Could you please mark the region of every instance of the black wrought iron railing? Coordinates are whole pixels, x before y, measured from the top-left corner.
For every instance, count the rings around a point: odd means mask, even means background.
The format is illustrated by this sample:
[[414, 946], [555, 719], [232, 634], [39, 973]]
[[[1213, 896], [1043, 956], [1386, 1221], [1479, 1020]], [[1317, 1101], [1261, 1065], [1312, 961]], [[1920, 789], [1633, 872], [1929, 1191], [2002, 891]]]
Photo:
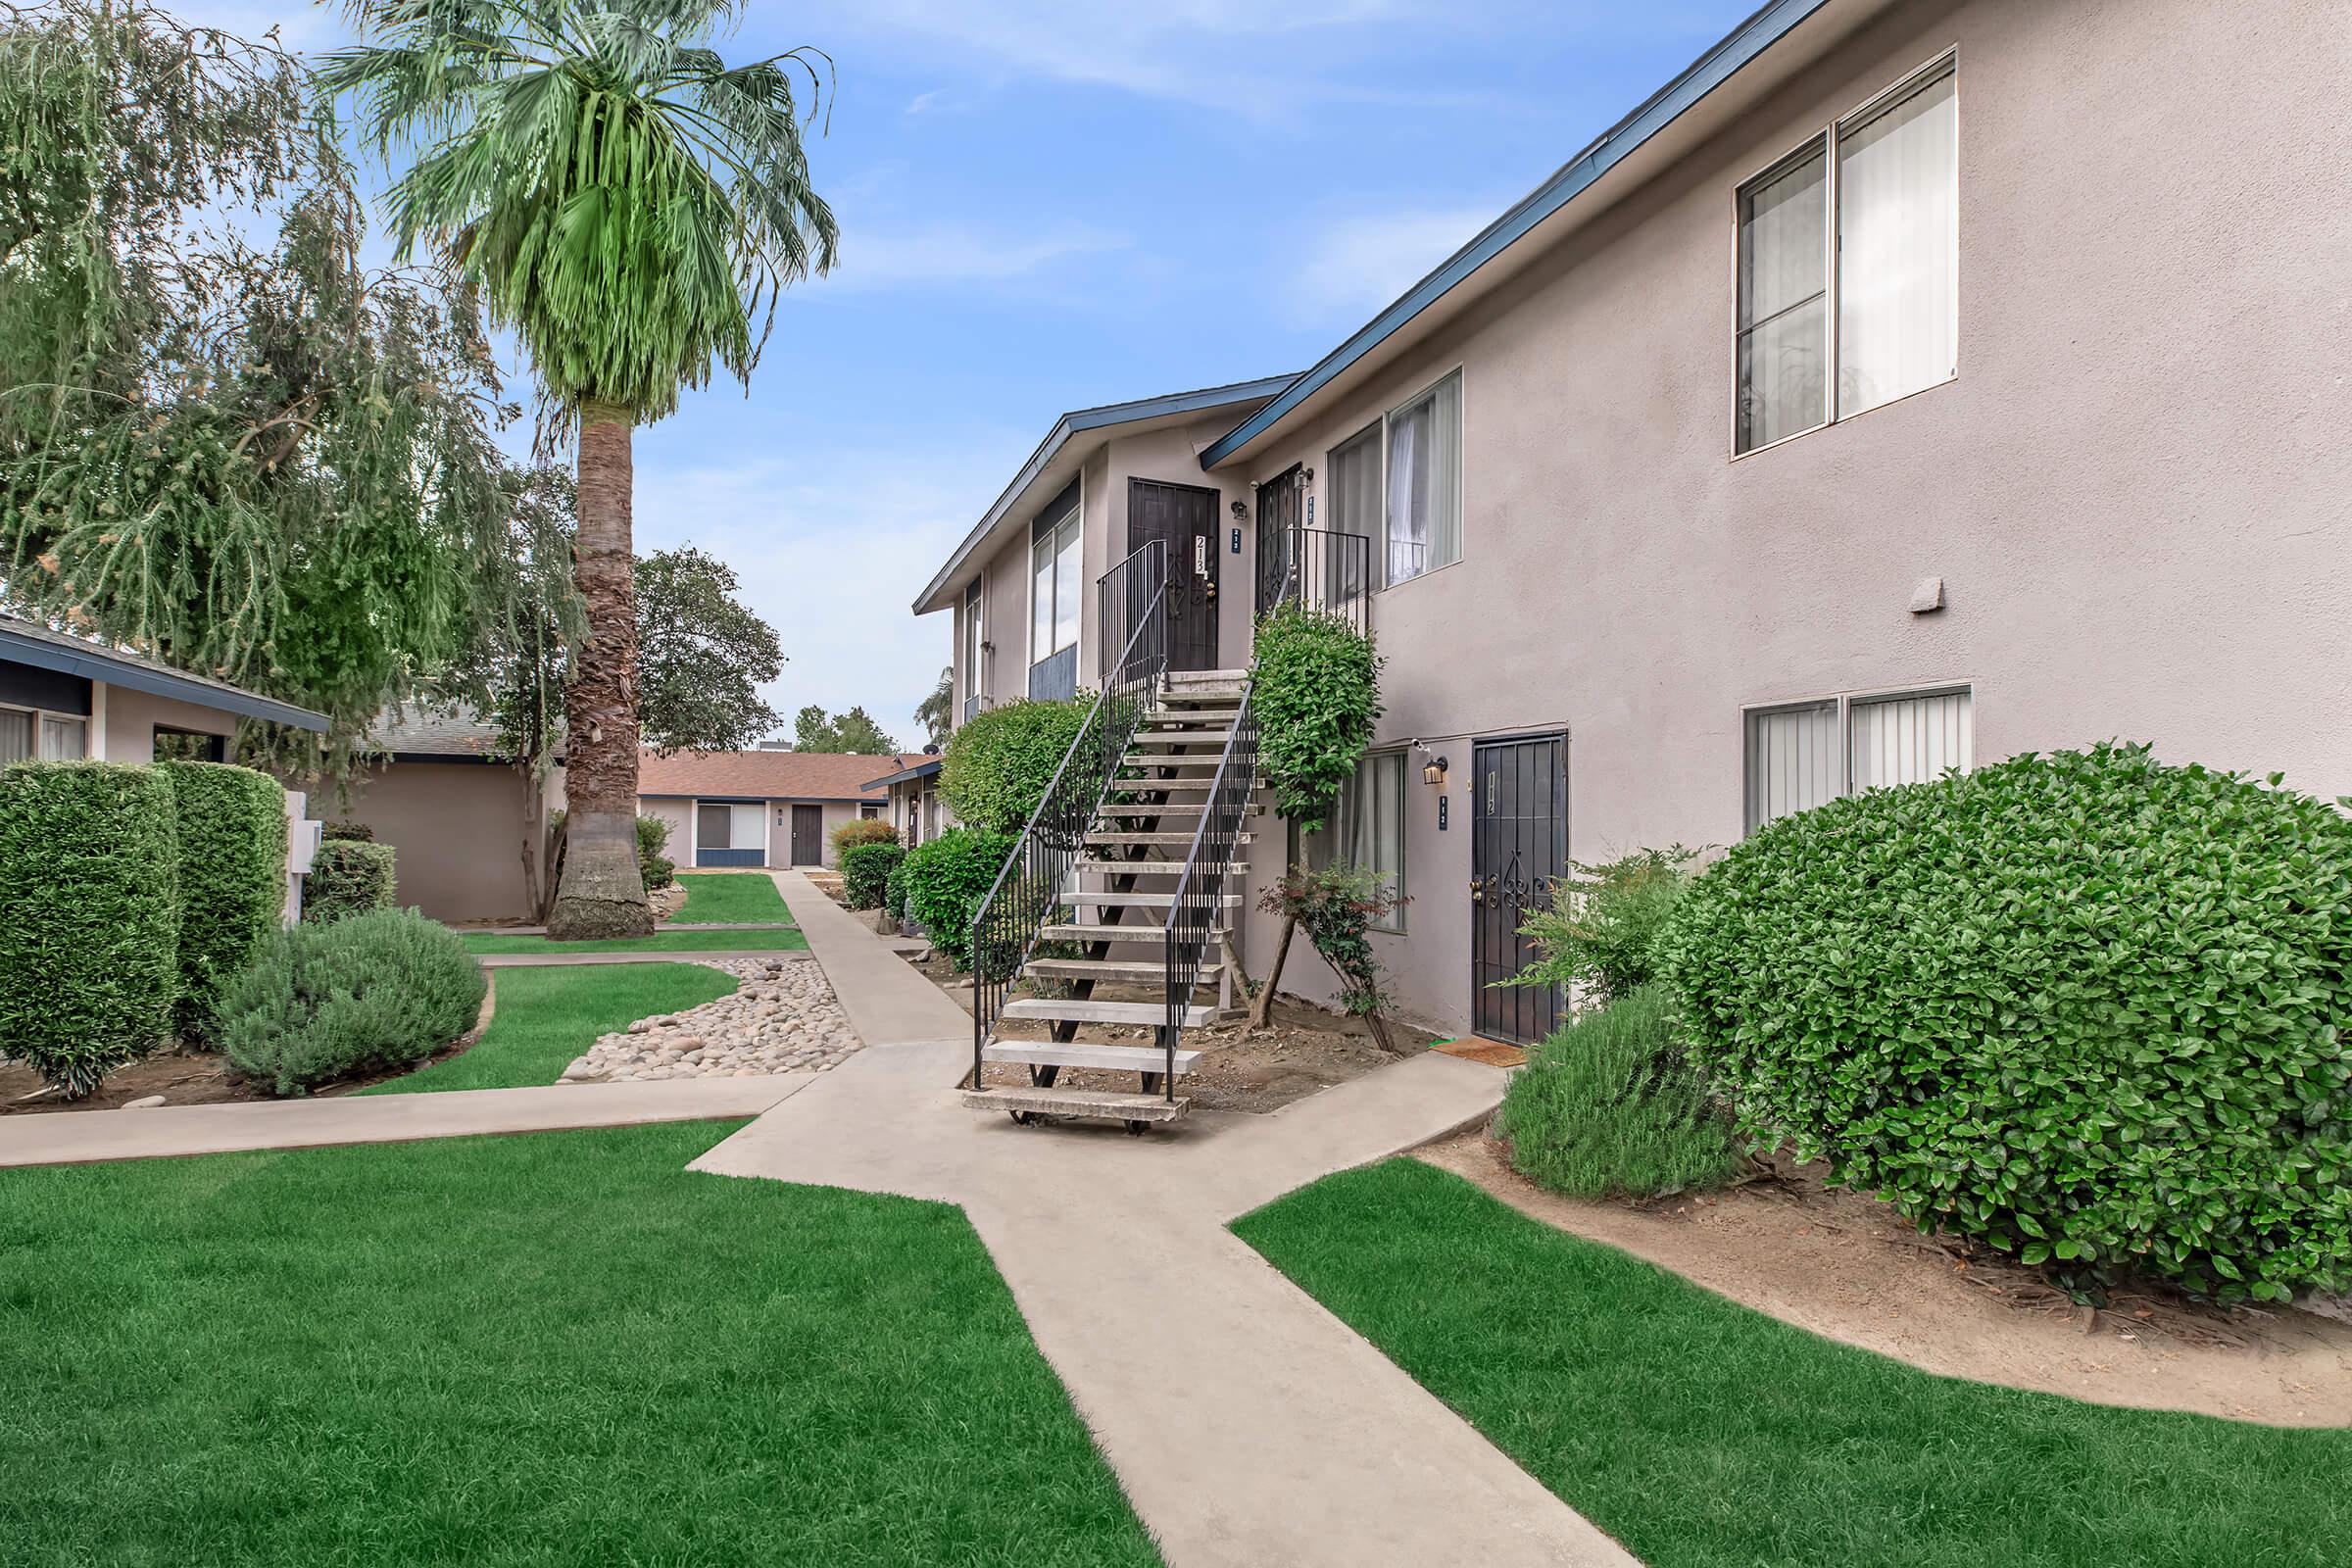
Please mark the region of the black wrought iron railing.
[[1280, 574], [1266, 609], [1292, 603], [1348, 619], [1359, 633], [1368, 632], [1372, 577], [1372, 541], [1364, 535], [1300, 526], [1287, 528], [1281, 547]]
[[[1107, 690], [1115, 683], [1124, 664], [1134, 657], [1133, 645], [1138, 632], [1153, 621], [1164, 621], [1169, 571], [1168, 548], [1165, 540], [1151, 540], [1098, 579], [1098, 687]], [[1165, 650], [1164, 629], [1157, 645], [1163, 668]]]
[[1221, 759], [1207, 791], [1200, 822], [1174, 895], [1165, 927], [1165, 1017], [1158, 1042], [1167, 1054], [1167, 1070], [1161, 1084], [1169, 1101], [1175, 1098], [1175, 1052], [1231, 887], [1241, 885], [1232, 873], [1258, 770], [1258, 731], [1250, 690], [1246, 687]]
[[1133, 606], [1116, 658], [1103, 661], [1101, 692], [972, 921], [970, 956], [974, 975], [974, 1088], [980, 1087], [983, 1056], [1002, 1017], [1008, 995], [1035, 948], [1040, 929], [1054, 918], [1093, 823], [1167, 667], [1165, 543], [1153, 540], [1101, 579], [1106, 605], [1116, 578], [1122, 606]]

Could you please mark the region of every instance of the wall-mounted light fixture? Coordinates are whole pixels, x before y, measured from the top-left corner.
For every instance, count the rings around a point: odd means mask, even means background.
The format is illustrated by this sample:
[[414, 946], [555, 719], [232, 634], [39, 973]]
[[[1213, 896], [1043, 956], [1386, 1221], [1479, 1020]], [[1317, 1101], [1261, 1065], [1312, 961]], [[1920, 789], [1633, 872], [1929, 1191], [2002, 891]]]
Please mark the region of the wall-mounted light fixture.
[[1247, 519], [1248, 514], [1248, 508], [1244, 502], [1237, 499], [1231, 503], [1230, 509], [1232, 516], [1237, 520]]
[[1409, 743], [1410, 749], [1428, 759], [1422, 770], [1424, 783], [1441, 789], [1446, 783], [1449, 762], [1446, 757], [1437, 753], [1420, 739], [1416, 738]]

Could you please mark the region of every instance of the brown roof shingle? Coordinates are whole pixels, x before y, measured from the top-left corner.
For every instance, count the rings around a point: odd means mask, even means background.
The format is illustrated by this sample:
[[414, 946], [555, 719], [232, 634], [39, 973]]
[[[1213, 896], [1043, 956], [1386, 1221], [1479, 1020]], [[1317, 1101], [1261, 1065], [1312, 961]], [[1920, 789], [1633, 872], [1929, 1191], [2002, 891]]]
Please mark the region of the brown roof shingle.
[[882, 798], [884, 791], [864, 791], [867, 781], [924, 760], [924, 754], [834, 754], [760, 751], [731, 752], [685, 752], [663, 757], [646, 751], [639, 760], [640, 797], [725, 797], [779, 800], [845, 801]]

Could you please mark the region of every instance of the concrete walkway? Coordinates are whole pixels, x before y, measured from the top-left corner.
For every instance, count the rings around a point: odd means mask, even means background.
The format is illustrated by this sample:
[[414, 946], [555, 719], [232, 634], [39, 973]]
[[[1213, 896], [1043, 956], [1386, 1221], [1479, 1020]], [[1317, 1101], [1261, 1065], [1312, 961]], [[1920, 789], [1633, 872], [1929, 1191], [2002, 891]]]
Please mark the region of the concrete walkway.
[[820, 1075], [799, 1071], [771, 1077], [547, 1086], [47, 1113], [0, 1118], [0, 1167], [407, 1141], [457, 1136], [555, 1131], [695, 1119], [756, 1116], [803, 1090]]
[[1134, 1503], [1174, 1568], [1260, 1564], [1319, 1568], [1633, 1564], [1632, 1558], [1227, 1231], [1231, 1219], [1328, 1172], [1381, 1157], [1486, 1116], [1498, 1101], [1503, 1074], [1480, 1063], [1427, 1054], [1262, 1116], [1204, 1114], [1139, 1141], [1114, 1128], [1025, 1128], [962, 1109], [951, 1088], [970, 1059], [970, 1018], [796, 872], [775, 878], [867, 1049], [829, 1075], [819, 1091], [781, 1103], [697, 1160], [703, 1171], [896, 1193], [962, 1205]]

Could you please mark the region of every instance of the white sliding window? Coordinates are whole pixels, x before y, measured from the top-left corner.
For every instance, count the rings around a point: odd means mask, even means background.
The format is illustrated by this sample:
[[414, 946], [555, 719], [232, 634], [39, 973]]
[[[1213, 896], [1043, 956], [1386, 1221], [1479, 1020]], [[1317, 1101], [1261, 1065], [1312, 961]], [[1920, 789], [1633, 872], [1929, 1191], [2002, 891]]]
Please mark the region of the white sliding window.
[[1456, 372], [1387, 415], [1387, 480], [1382, 546], [1384, 581], [1396, 584], [1461, 559], [1460, 503], [1462, 428], [1460, 375]]
[[1957, 373], [1957, 69], [1947, 57], [1809, 140], [1739, 191], [1734, 449], [1743, 453], [1922, 390]]
[[1080, 514], [1075, 505], [1054, 526], [1038, 530], [1032, 546], [1032, 662], [1038, 662], [1078, 642], [1082, 582]]
[[1964, 687], [1841, 698], [1748, 710], [1745, 720], [1745, 819], [1749, 832], [1780, 816], [1811, 808], [1840, 796], [1874, 788], [1930, 781], [1952, 769], [1973, 768], [1973, 693]]
[[0, 765], [31, 760], [34, 754], [35, 714], [22, 710], [0, 709]]

